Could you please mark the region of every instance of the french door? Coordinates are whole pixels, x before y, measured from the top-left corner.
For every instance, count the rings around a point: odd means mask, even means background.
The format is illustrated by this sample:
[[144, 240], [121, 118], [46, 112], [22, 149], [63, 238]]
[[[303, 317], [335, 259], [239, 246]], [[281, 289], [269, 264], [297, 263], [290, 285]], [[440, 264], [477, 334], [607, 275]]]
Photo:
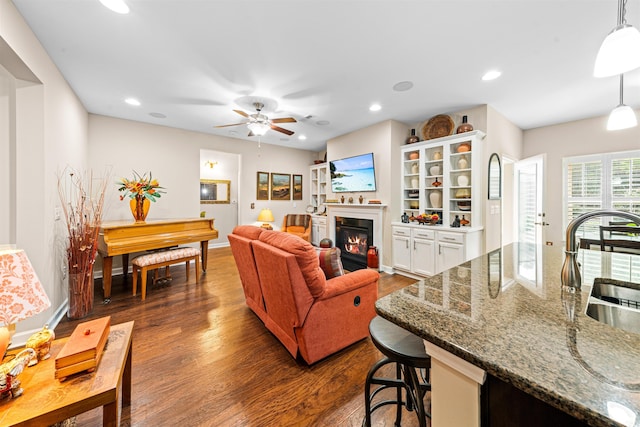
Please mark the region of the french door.
[[515, 231], [516, 241], [527, 243], [540, 243], [545, 242], [545, 229], [547, 225], [546, 220], [544, 183], [545, 155], [543, 154], [516, 162], [514, 167], [516, 200], [515, 215]]

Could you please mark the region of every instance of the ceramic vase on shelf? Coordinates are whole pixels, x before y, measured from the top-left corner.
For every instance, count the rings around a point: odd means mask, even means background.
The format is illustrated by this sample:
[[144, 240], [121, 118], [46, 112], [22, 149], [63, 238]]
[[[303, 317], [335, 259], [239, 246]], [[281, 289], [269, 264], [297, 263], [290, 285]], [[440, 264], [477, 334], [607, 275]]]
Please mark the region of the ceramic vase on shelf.
[[429, 194], [429, 198], [431, 205], [432, 208], [441, 208], [442, 206], [442, 193], [439, 191], [431, 191]]
[[407, 144], [411, 144], [415, 143], [419, 141], [419, 137], [416, 135], [415, 130], [416, 129], [411, 129], [411, 131], [410, 135], [407, 140]]
[[418, 188], [419, 186], [419, 179], [414, 177], [414, 178], [411, 179], [411, 188]]
[[461, 155], [457, 162], [458, 169], [466, 169], [469, 167], [469, 163], [466, 156], [465, 155]]
[[409, 153], [409, 159], [412, 160], [417, 160], [419, 157], [419, 153], [416, 151]]
[[440, 151], [435, 151], [432, 156], [432, 160], [441, 160], [442, 158], [442, 152]]
[[419, 172], [419, 167], [418, 163], [413, 163], [413, 165], [411, 167], [411, 173], [416, 174], [420, 173]]
[[473, 126], [469, 123], [466, 115], [464, 115], [462, 119], [462, 123], [457, 127], [456, 133], [458, 134], [471, 131], [473, 130]]
[[438, 164], [430, 167], [429, 171], [431, 176], [433, 176], [440, 175], [442, 172], [441, 166]]
[[150, 201], [142, 195], [136, 195], [135, 198], [130, 200], [130, 208], [136, 223], [144, 223], [148, 213], [150, 206]]
[[434, 187], [440, 187], [442, 184], [443, 183], [439, 182], [437, 177], [436, 176], [435, 181], [433, 181], [431, 185]]
[[458, 186], [464, 187], [469, 185], [469, 176], [465, 174], [464, 174], [457, 176], [457, 182]]
[[465, 217], [465, 215], [462, 215], [462, 219], [460, 221], [460, 225], [463, 226], [467, 226], [470, 222]]

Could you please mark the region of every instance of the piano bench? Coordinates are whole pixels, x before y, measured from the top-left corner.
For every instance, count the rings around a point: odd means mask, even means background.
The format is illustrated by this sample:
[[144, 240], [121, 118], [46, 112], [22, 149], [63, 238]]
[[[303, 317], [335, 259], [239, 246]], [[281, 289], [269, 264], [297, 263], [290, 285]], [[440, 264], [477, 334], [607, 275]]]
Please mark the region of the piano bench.
[[159, 251], [139, 256], [132, 260], [133, 272], [133, 296], [136, 296], [137, 288], [138, 273], [140, 270], [141, 276], [141, 292], [142, 300], [145, 300], [146, 294], [147, 274], [148, 270], [152, 270], [183, 262], [186, 262], [186, 280], [189, 280], [190, 260], [195, 260], [196, 281], [198, 280], [200, 267], [200, 256], [201, 252], [199, 249], [188, 247]]

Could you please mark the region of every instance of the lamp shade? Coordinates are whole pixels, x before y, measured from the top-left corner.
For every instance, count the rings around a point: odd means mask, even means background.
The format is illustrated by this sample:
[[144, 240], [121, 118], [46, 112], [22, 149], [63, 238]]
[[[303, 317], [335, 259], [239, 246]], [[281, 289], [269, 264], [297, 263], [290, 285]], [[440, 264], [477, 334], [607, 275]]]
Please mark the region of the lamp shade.
[[640, 67], [640, 32], [633, 26], [626, 24], [621, 24], [616, 27], [607, 36], [603, 42], [597, 55], [594, 70], [594, 77], [606, 77], [625, 73], [634, 69]]
[[0, 251], [0, 292], [0, 326], [12, 324], [33, 316], [47, 309], [51, 304], [33, 268], [28, 259], [24, 250], [11, 249]]
[[272, 222], [275, 220], [273, 214], [271, 210], [267, 208], [261, 210], [258, 217], [258, 221], [263, 222]]
[[267, 124], [262, 122], [252, 122], [247, 125], [248, 129], [255, 135], [257, 136], [261, 136], [265, 134], [270, 128], [271, 127]]
[[637, 119], [634, 110], [629, 106], [621, 104], [612, 111], [609, 116], [607, 124], [607, 130], [620, 130], [629, 128], [637, 126]]

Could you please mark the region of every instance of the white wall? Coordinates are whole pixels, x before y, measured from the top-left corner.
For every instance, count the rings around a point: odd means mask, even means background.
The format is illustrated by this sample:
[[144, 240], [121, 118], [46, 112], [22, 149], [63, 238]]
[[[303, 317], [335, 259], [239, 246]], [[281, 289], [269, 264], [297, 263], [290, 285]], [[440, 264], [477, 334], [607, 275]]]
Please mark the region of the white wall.
[[547, 220], [550, 224], [546, 231], [546, 240], [560, 245], [565, 240], [563, 220], [563, 196], [562, 161], [564, 157], [611, 152], [616, 152], [636, 150], [640, 147], [640, 127], [616, 131], [606, 131], [607, 116], [602, 116], [562, 124], [524, 131], [524, 145], [523, 154], [525, 158], [544, 153], [547, 153], [546, 182], [546, 205]]
[[[218, 231], [220, 235], [225, 236], [231, 233], [233, 229], [238, 223], [238, 196], [239, 192], [238, 185], [240, 176], [239, 172], [241, 156], [238, 154], [204, 149], [200, 151], [200, 178], [211, 180], [226, 180], [230, 181], [230, 196], [228, 204], [200, 204], [200, 210], [204, 212], [206, 217], [215, 219], [215, 227]], [[221, 238], [210, 242], [210, 247], [215, 247], [228, 243], [221, 241]], [[212, 169], [204, 164], [208, 161], [216, 163]]]
[[[482, 184], [483, 188], [482, 194], [486, 201], [484, 213], [485, 235], [485, 251], [491, 251], [513, 240], [513, 236], [511, 232], [503, 236], [505, 229], [512, 231], [512, 227], [505, 227], [504, 222], [511, 225], [513, 218], [513, 207], [515, 203], [511, 182], [505, 182], [513, 179], [505, 173], [514, 170], [510, 168], [505, 171], [504, 155], [514, 160], [522, 158], [523, 144], [523, 131], [517, 127], [491, 106], [487, 106], [487, 137], [483, 155], [484, 161], [484, 179]], [[501, 159], [503, 186], [501, 200], [488, 200], [488, 162], [492, 153], [497, 153]]]
[[[262, 144], [259, 149], [257, 142], [247, 141], [97, 115], [89, 115], [89, 166], [96, 171], [107, 167], [111, 168], [114, 184], [107, 187], [104, 220], [127, 220], [132, 217], [127, 203], [120, 201], [115, 181], [122, 177], [131, 177], [133, 169], [141, 173], [151, 171], [166, 192], [150, 209], [147, 219], [199, 217], [200, 210], [199, 188], [201, 149], [236, 154], [240, 156], [239, 183], [235, 178], [231, 185], [238, 188], [239, 224], [254, 224], [258, 214], [263, 207], [271, 207], [277, 224], [281, 224], [284, 215], [288, 213], [304, 213], [309, 200], [308, 189], [309, 167], [317, 156], [315, 152]], [[303, 175], [303, 201], [256, 201], [256, 171], [272, 172]], [[227, 244], [226, 234], [220, 234], [219, 239], [210, 244]], [[251, 203], [256, 205], [251, 210]]]
[[[65, 258], [62, 246], [65, 242], [60, 233], [61, 221], [54, 221], [55, 207], [59, 205], [57, 186], [58, 172], [68, 164], [80, 169], [85, 167], [88, 117], [86, 111], [44, 50], [35, 36], [9, 0], [0, 0], [0, 64], [15, 78], [15, 116], [11, 125], [14, 129], [8, 145], [14, 144], [15, 150], [9, 149], [9, 180], [14, 183], [12, 188], [3, 190], [3, 197], [7, 191], [16, 195], [8, 197], [9, 215], [3, 215], [1, 229], [6, 229], [8, 220], [15, 241], [7, 242], [25, 250], [52, 303], [52, 308], [33, 318], [19, 323], [14, 343], [19, 345], [36, 329], [53, 320], [56, 310], [63, 305], [67, 296], [66, 278], [62, 275], [62, 268]], [[3, 154], [7, 153], [6, 145], [3, 145]]]

